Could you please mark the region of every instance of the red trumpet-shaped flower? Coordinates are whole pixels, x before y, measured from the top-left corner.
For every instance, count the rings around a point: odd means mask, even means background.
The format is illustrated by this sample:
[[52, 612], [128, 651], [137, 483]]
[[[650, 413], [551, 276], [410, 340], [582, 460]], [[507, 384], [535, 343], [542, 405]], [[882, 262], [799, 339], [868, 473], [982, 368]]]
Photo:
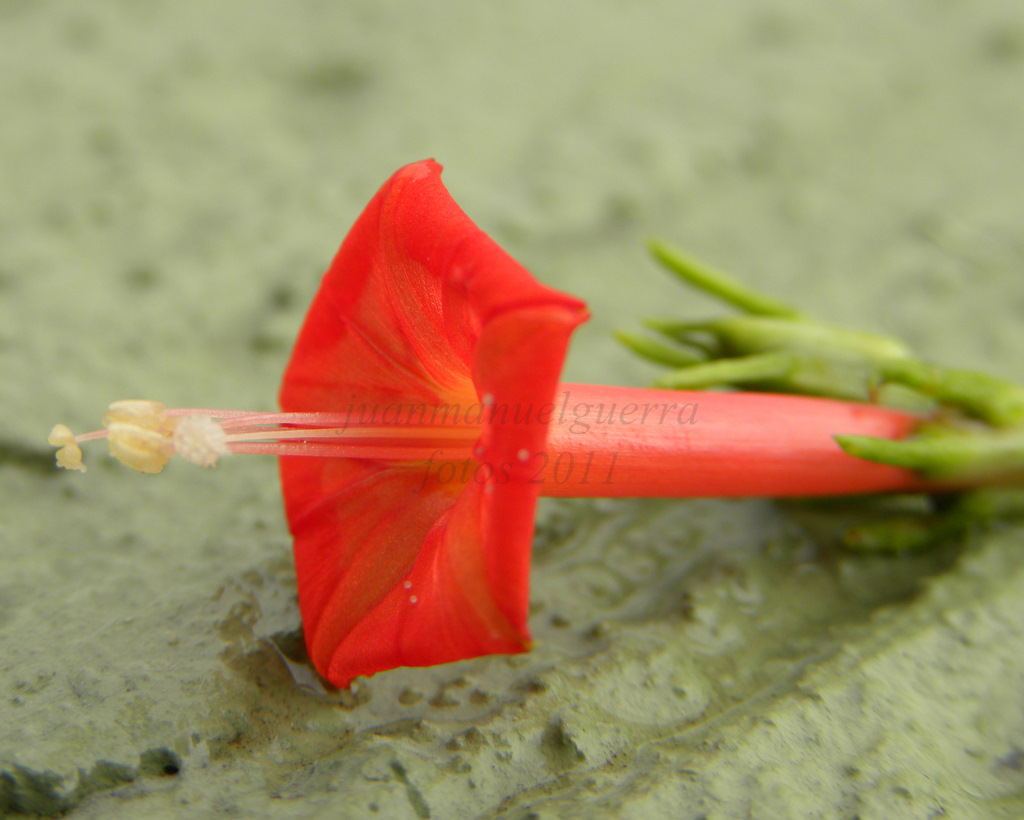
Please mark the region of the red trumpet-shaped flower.
[[[582, 301], [541, 285], [464, 215], [441, 182], [441, 166], [427, 160], [400, 170], [375, 196], [343, 242], [309, 311], [285, 374], [279, 400], [284, 411], [363, 413], [386, 423], [418, 421], [415, 410], [441, 408], [448, 422], [419, 458], [322, 459], [282, 455], [280, 464], [287, 514], [294, 537], [300, 601], [309, 651], [318, 669], [334, 682], [400, 665], [425, 665], [490, 653], [518, 652], [530, 646], [526, 620], [534, 509], [538, 493], [577, 495], [677, 495], [687, 473], [690, 494], [733, 488], [748, 468], [709, 448], [703, 456], [718, 468], [709, 472], [692, 440], [698, 425], [717, 428], [732, 442], [764, 437], [758, 407], [767, 399], [701, 396], [696, 406], [674, 394], [557, 385], [570, 333], [588, 316]], [[849, 416], [868, 416], [888, 434], [907, 430], [907, 417], [860, 406], [774, 398], [786, 406], [791, 431], [807, 438], [810, 423], [834, 454], [836, 472], [849, 486], [851, 461], [829, 438], [837, 430], [867, 430]], [[782, 450], [774, 479], [762, 469], [763, 492], [781, 488], [801, 453]], [[875, 485], [884, 476], [906, 483], [907, 473], [864, 464]], [[817, 471], [806, 491], [828, 491], [820, 452], [815, 454]], [[680, 457], [693, 450], [689, 465]]]
[[493, 653], [514, 653], [528, 649], [527, 607], [534, 510], [538, 494], [565, 496], [795, 495], [917, 489], [922, 484], [912, 472], [846, 456], [832, 438], [838, 433], [900, 438], [917, 423], [913, 416], [869, 405], [788, 396], [700, 393], [558, 384], [569, 335], [588, 316], [583, 302], [542, 285], [469, 220], [443, 187], [439, 164], [427, 160], [400, 169], [373, 198], [340, 247], [310, 308], [283, 378], [280, 414], [165, 409], [149, 402], [115, 403], [105, 420], [108, 432], [75, 437], [60, 425], [51, 437], [63, 466], [80, 467], [78, 441], [108, 435], [114, 455], [142, 470], [157, 472], [174, 451], [207, 466], [224, 452], [278, 453], [286, 512], [294, 542], [300, 606], [309, 653], [320, 674], [341, 687], [356, 677], [403, 665], [429, 665]]
[[[285, 372], [279, 400], [284, 411], [376, 411], [383, 421], [407, 422], [419, 407], [434, 421], [434, 408], [448, 408], [447, 422], [419, 458], [319, 459], [283, 456], [280, 463], [286, 510], [294, 538], [300, 603], [311, 659], [332, 682], [345, 684], [351, 677], [401, 665], [427, 665], [489, 653], [522, 651], [530, 645], [526, 619], [532, 524], [539, 485], [530, 483], [530, 456], [545, 449], [546, 425], [535, 417], [508, 424], [484, 422], [489, 408], [547, 403], [554, 397], [569, 335], [588, 316], [583, 302], [543, 286], [468, 219], [442, 185], [439, 165], [428, 160], [399, 170], [375, 196], [343, 242], [310, 309]], [[424, 467], [431, 461], [454, 464], [469, 458], [509, 470], [509, 480], [478, 480]]]

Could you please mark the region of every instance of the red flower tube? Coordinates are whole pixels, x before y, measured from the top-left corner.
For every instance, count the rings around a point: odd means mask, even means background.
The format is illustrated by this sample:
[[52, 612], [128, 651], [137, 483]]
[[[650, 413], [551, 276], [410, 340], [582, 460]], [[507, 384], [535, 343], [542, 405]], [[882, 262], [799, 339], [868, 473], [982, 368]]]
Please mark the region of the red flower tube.
[[376, 194], [342, 243], [309, 310], [283, 378], [280, 414], [165, 409], [150, 402], [115, 403], [105, 421], [109, 431], [76, 437], [60, 426], [51, 437], [63, 466], [80, 467], [78, 442], [108, 434], [114, 454], [141, 470], [158, 472], [173, 451], [208, 466], [223, 452], [278, 453], [285, 507], [294, 542], [299, 601], [309, 654], [320, 673], [337, 686], [392, 667], [430, 665], [492, 653], [514, 653], [529, 649], [528, 586], [534, 512], [537, 496], [783, 496], [921, 489], [915, 473], [847, 456], [832, 439], [837, 433], [901, 438], [918, 423], [914, 416], [875, 406], [821, 399], [737, 393], [699, 393], [558, 383], [569, 336], [588, 316], [582, 301], [542, 285], [469, 220], [442, 185], [439, 164], [427, 160], [400, 169]]

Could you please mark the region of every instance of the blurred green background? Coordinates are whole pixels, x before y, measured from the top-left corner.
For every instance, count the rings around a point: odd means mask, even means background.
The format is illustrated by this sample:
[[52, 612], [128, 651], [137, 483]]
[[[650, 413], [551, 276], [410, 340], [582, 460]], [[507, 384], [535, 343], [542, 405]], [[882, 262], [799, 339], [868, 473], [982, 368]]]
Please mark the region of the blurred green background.
[[279, 653], [299, 627], [286, 531], [271, 459], [228, 460], [212, 473], [177, 464], [159, 479], [127, 472], [92, 450], [88, 476], [55, 474], [44, 438], [55, 421], [93, 430], [110, 400], [146, 396], [176, 406], [271, 408], [289, 347], [324, 267], [362, 206], [398, 166], [432, 155], [461, 207], [543, 281], [586, 298], [595, 317], [575, 337], [566, 379], [643, 385], [656, 371], [620, 350], [609, 333], [651, 315], [702, 316], [713, 305], [678, 288], [645, 257], [644, 238], [656, 234], [827, 320], [905, 336], [924, 357], [1024, 380], [1023, 228], [1024, 12], [1017, 0], [650, 2], [222, 2], [0, 0], [0, 809], [78, 816], [445, 817], [1019, 816], [1024, 810], [1024, 611], [1019, 529], [984, 534], [922, 558], [868, 559], [836, 553], [833, 530], [811, 512], [758, 502], [564, 502], [540, 510], [532, 624], [540, 645], [531, 655], [378, 675], [354, 695], [313, 693], [297, 685]]

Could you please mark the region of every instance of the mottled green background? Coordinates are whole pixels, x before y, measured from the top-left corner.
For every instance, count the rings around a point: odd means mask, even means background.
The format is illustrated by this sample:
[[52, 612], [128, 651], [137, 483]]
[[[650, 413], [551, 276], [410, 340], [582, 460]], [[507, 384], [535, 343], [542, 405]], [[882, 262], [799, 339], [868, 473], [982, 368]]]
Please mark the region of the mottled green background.
[[1024, 226], [1024, 10], [1018, 0], [615, 2], [607, 0], [277, 2], [0, 0], [0, 810], [72, 811], [72, 817], [670, 817], [1021, 817], [1024, 806], [1024, 530], [1003, 527], [919, 559], [846, 557], [834, 550], [835, 520], [809, 510], [755, 501], [557, 502], [539, 512], [531, 623], [540, 645], [531, 655], [380, 674], [347, 696], [299, 687], [269, 638], [286, 647], [299, 626], [286, 532], [272, 459], [230, 459], [210, 473], [177, 463], [158, 478], [129, 472], [92, 450], [87, 476], [54, 473], [44, 439], [54, 421], [92, 430], [109, 400], [141, 396], [181, 405], [271, 408], [287, 351], [322, 270], [362, 205], [397, 166], [431, 155], [446, 165], [446, 182], [465, 210], [546, 282], [585, 297], [595, 317], [575, 338], [567, 378], [642, 385], [654, 372], [617, 348], [609, 332], [651, 314], [702, 315], [711, 305], [678, 289], [645, 258], [643, 238], [656, 233], [829, 320], [905, 335], [926, 357], [1024, 380]]

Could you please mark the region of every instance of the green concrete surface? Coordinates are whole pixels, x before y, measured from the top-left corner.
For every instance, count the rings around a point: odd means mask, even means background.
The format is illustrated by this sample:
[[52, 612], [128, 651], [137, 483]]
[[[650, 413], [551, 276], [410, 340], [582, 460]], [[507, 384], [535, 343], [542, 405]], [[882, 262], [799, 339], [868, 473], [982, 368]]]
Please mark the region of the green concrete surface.
[[531, 623], [539, 645], [531, 654], [380, 674], [347, 693], [323, 692], [293, 653], [300, 621], [273, 459], [229, 458], [211, 472], [176, 463], [158, 477], [131, 472], [89, 447], [87, 475], [57, 473], [44, 438], [55, 422], [93, 430], [110, 400], [145, 396], [173, 406], [271, 408], [288, 349], [323, 269], [360, 208], [397, 166], [433, 155], [463, 209], [544, 281], [587, 299], [595, 318], [574, 338], [566, 379], [644, 385], [659, 372], [623, 351], [610, 333], [652, 315], [705, 317], [714, 305], [679, 288], [645, 256], [644, 239], [655, 234], [824, 320], [906, 337], [923, 356], [1024, 381], [1024, 160], [1024, 9], [1017, 0], [645, 2], [317, 2], [0, 0], [0, 811], [82, 818], [593, 818], [1011, 818], [1024, 816], [1024, 530], [1006, 525], [916, 557], [862, 557], [837, 551], [837, 519], [824, 509], [759, 501], [564, 501], [543, 503], [538, 516]]

